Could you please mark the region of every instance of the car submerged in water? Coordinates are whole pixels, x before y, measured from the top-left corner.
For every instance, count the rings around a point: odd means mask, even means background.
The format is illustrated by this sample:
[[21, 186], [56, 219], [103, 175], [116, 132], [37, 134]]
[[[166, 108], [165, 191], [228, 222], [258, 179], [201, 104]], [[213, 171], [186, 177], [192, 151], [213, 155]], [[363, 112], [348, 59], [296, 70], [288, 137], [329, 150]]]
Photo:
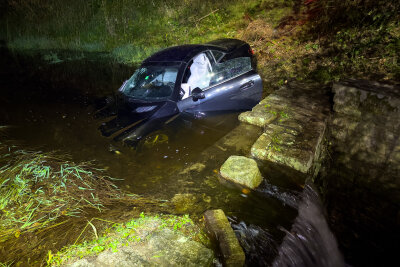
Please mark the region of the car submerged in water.
[[145, 136], [173, 120], [181, 114], [190, 115], [195, 118], [205, 117], [208, 113], [249, 110], [261, 100], [262, 94], [262, 81], [256, 70], [255, 58], [252, 50], [246, 42], [235, 39], [220, 39], [204, 44], [199, 44], [175, 46], [159, 51], [143, 61], [141, 65], [134, 73], [131, 78], [123, 83], [113, 101], [97, 112], [96, 117], [100, 118], [113, 117], [107, 121], [102, 123], [100, 130], [103, 135], [134, 146]]

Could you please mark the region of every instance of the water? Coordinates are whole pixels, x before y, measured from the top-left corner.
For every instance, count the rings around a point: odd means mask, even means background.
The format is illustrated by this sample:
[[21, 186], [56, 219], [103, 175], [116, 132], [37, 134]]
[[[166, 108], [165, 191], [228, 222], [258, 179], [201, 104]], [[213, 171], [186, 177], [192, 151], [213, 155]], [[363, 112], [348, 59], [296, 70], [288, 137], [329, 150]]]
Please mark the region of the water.
[[290, 232], [284, 229], [286, 235], [278, 250], [278, 255], [273, 264], [274, 267], [283, 266], [301, 266], [316, 267], [320, 266], [335, 267], [345, 266], [343, 258], [340, 252], [335, 238], [333, 234], [330, 230], [324, 214], [325, 212], [318, 194], [310, 185], [307, 185], [302, 193], [302, 198], [298, 208], [298, 214], [291, 228]]
[[[318, 232], [320, 227], [319, 214], [309, 214], [299, 203], [305, 176], [272, 164], [265, 165], [261, 171], [265, 179], [259, 188], [249, 193], [243, 191], [240, 187], [221, 181], [218, 174], [218, 169], [226, 158], [233, 154], [247, 155], [249, 147], [259, 135], [259, 128], [240, 125], [237, 119], [238, 113], [219, 114], [202, 120], [190, 120], [181, 116], [163, 128], [147, 136], [136, 150], [102, 136], [98, 130], [100, 121], [94, 119], [93, 115], [97, 109], [98, 99], [110, 94], [133, 72], [133, 68], [121, 66], [103, 59], [92, 60], [87, 58], [50, 65], [32, 59], [7, 57], [13, 63], [5, 69], [3, 64], [1, 84], [4, 93], [0, 101], [0, 125], [9, 125], [13, 126], [7, 131], [7, 137], [14, 140], [21, 147], [34, 150], [51, 151], [69, 155], [73, 161], [93, 161], [98, 167], [105, 168], [110, 176], [122, 179], [116, 183], [126, 191], [170, 201], [175, 205], [177, 214], [189, 213], [196, 218], [201, 218], [204, 210], [222, 208], [228, 216], [247, 255], [247, 266], [264, 266], [270, 264], [277, 254], [289, 256], [293, 261], [297, 255], [289, 254], [285, 246], [291, 240], [282, 229], [289, 229], [295, 220], [294, 230], [304, 234], [300, 229], [310, 229], [302, 222], [307, 218], [317, 218], [311, 222], [314, 230], [321, 234], [319, 239], [314, 241], [322, 243], [326, 241], [324, 233]], [[306, 245], [318, 252], [310, 240]], [[283, 246], [277, 249], [282, 240], [285, 240]], [[274, 261], [286, 265], [282, 259]], [[296, 219], [298, 206], [300, 215]]]

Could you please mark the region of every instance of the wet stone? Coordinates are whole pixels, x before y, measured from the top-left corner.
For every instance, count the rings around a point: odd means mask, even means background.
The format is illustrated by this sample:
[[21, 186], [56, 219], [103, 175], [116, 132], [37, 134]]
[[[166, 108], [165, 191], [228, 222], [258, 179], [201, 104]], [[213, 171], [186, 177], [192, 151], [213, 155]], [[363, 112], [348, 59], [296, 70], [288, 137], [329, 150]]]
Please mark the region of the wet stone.
[[301, 84], [291, 87], [283, 88], [273, 93], [260, 102], [247, 116], [264, 116], [268, 114], [276, 115], [276, 119], [263, 125], [264, 132], [253, 145], [251, 149], [251, 156], [257, 159], [268, 161], [284, 165], [304, 173], [313, 172], [313, 165], [319, 158], [323, 137], [325, 133], [327, 117], [329, 113], [329, 101], [324, 91], [319, 88], [315, 88], [315, 90], [303, 89]]
[[250, 124], [258, 126], [263, 127], [269, 123], [277, 118], [277, 114], [267, 113], [263, 111], [263, 106], [255, 106], [252, 111], [245, 112], [240, 114], [239, 116], [239, 120]]
[[262, 182], [262, 177], [255, 160], [242, 156], [230, 156], [220, 168], [220, 173], [223, 178], [231, 181], [238, 184], [246, 186], [250, 188], [255, 188]]
[[77, 267], [114, 266], [163, 266], [211, 266], [213, 259], [213, 252], [209, 249], [206, 248], [199, 243], [189, 240], [182, 235], [168, 229], [164, 229], [151, 236], [150, 240], [143, 244], [137, 244], [129, 246], [124, 246], [119, 249], [117, 253], [110, 250], [104, 251], [94, 258], [79, 260], [66, 266]]
[[346, 80], [334, 84], [332, 89], [334, 93], [334, 112], [331, 129], [333, 147], [335, 151], [341, 154], [341, 157], [336, 161], [351, 170], [358, 170], [359, 179], [358, 183], [364, 186], [373, 188], [374, 192], [381, 191], [388, 199], [391, 198], [394, 203], [398, 203], [400, 199], [398, 192], [400, 187], [400, 147], [399, 143], [400, 135], [400, 87], [371, 81], [357, 80]]
[[204, 217], [207, 230], [211, 236], [218, 245], [223, 258], [224, 266], [243, 266], [245, 262], [245, 255], [242, 248], [239, 243], [234, 232], [229, 223], [229, 222], [224, 213], [221, 209], [216, 210], [209, 210], [204, 213]]
[[199, 172], [203, 171], [206, 166], [204, 164], [200, 163], [196, 163], [194, 164], [193, 164], [181, 171], [179, 174], [184, 175], [188, 174], [193, 171], [195, 172]]
[[136, 229], [137, 236], [141, 238], [141, 241], [122, 244], [118, 245], [116, 250], [107, 249], [97, 255], [83, 258], [67, 264], [65, 266], [78, 267], [95, 267], [100, 266], [104, 267], [121, 266], [203, 266], [212, 266], [214, 255], [213, 251], [200, 243], [190, 239], [182, 233], [171, 229], [162, 227], [163, 221], [155, 218], [147, 222], [142, 228]]
[[262, 160], [266, 160], [288, 166], [294, 169], [305, 173], [309, 170], [312, 165], [313, 155], [311, 151], [309, 151], [297, 148], [286, 149], [295, 143], [294, 137], [287, 134], [279, 134], [279, 137], [275, 137], [275, 135], [270, 135], [264, 132], [254, 144], [251, 150], [252, 156], [258, 159]]
[[181, 214], [186, 213], [189, 211], [193, 210], [193, 209], [196, 205], [197, 200], [196, 196], [192, 194], [187, 193], [185, 194], [175, 194], [171, 201], [174, 204], [176, 212]]

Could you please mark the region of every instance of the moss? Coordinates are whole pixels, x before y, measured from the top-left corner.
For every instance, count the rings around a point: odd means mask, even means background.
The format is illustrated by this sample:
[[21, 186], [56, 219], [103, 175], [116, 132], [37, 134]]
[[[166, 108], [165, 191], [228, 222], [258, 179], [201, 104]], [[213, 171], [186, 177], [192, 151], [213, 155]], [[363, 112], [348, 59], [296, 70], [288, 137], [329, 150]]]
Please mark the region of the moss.
[[[111, 226], [105, 229], [101, 235], [96, 234], [97, 238], [79, 244], [75, 244], [64, 248], [55, 254], [49, 250], [47, 258], [47, 264], [53, 266], [59, 266], [84, 257], [93, 256], [107, 250], [111, 251], [115, 253], [123, 246], [127, 246], [131, 243], [144, 242], [151, 234], [159, 231], [165, 228], [179, 232], [189, 239], [202, 243], [207, 246], [210, 246], [209, 240], [203, 231], [190, 219], [188, 215], [181, 216], [163, 215], [147, 216], [142, 212], [139, 218], [135, 218], [123, 223], [115, 223], [109, 222]], [[93, 225], [90, 221], [88, 224]], [[95, 226], [92, 226], [94, 231]]]

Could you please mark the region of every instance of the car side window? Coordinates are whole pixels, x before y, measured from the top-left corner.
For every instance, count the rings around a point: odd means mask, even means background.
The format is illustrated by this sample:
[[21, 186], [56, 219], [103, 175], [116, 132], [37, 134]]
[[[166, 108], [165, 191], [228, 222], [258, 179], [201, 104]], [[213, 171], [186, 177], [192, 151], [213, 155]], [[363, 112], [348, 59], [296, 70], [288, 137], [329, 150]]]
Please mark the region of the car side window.
[[245, 73], [251, 70], [252, 70], [251, 62], [251, 58], [249, 57], [238, 57], [240, 58], [235, 58], [224, 62], [215, 64], [213, 67], [212, 76], [210, 82], [210, 86], [224, 81]]
[[211, 52], [216, 62], [219, 62], [224, 55], [224, 53], [220, 51], [215, 50], [211, 50]]

